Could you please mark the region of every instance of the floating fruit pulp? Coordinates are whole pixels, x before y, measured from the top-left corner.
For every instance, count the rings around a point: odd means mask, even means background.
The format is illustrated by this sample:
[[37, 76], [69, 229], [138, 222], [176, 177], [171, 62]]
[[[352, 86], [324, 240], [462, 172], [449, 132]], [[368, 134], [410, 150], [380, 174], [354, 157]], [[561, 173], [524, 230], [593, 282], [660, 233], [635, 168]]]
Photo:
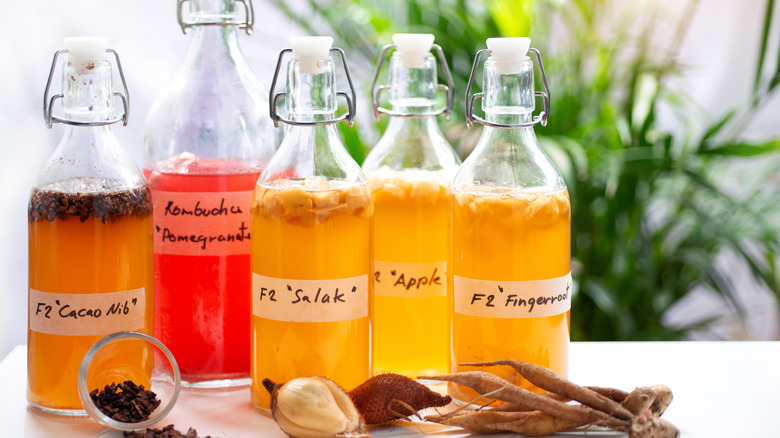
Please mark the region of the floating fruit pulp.
[[[226, 255], [199, 255], [155, 254], [155, 283], [157, 292], [156, 319], [156, 337], [168, 347], [176, 358], [184, 381], [191, 383], [215, 380], [244, 379], [249, 378], [249, 324], [251, 283], [250, 278], [250, 253]], [[144, 170], [153, 196], [160, 191], [197, 193], [250, 191], [255, 188], [261, 169], [236, 159], [211, 159], [197, 158], [190, 154], [182, 154], [169, 161], [158, 165], [156, 171]], [[250, 211], [248, 200], [243, 211]]]
[[[61, 294], [97, 294], [145, 288], [145, 325], [136, 330], [152, 334], [154, 299], [152, 269], [152, 214], [113, 216], [104, 223], [103, 219], [90, 214], [83, 222], [79, 216], [67, 216], [49, 221], [45, 218], [29, 221], [29, 288], [38, 291]], [[28, 328], [28, 376], [27, 397], [32, 406], [59, 411], [77, 411], [83, 409], [78, 394], [78, 372], [82, 359], [89, 348], [105, 335], [75, 336], [40, 333], [32, 330]], [[138, 351], [126, 351], [127, 362], [142, 360], [137, 369], [150, 370], [152, 358], [147, 355], [138, 360]], [[113, 383], [111, 370], [97, 365], [95, 373], [106, 376], [99, 383]], [[131, 376], [136, 382], [148, 384], [149, 375]]]
[[[444, 171], [427, 171], [414, 169], [399, 171], [381, 169], [367, 174], [375, 205], [374, 257], [376, 261], [427, 264], [447, 262], [449, 255], [450, 214], [450, 180]], [[420, 375], [447, 373], [450, 368], [450, 295], [430, 296], [413, 287], [408, 289], [408, 296], [382, 296], [376, 286], [372, 308], [372, 348], [374, 373], [391, 372], [414, 378]], [[382, 272], [379, 281], [398, 281], [397, 277], [390, 276], [390, 272]], [[437, 271], [441, 278], [446, 292], [446, 272]]]
[[[263, 239], [252, 239], [252, 273], [280, 279], [324, 280], [368, 276], [371, 270], [370, 243], [373, 209], [367, 187], [363, 184], [309, 178], [301, 181], [280, 180], [266, 185], [258, 184], [253, 201], [251, 234]], [[302, 376], [321, 376], [329, 378], [348, 390], [357, 386], [370, 376], [368, 308], [365, 317], [335, 322], [295, 322], [271, 320], [253, 315], [251, 324], [252, 400], [256, 407], [268, 411], [271, 397], [261, 383], [265, 377], [280, 383]], [[367, 277], [367, 289], [372, 284]]]
[[[482, 189], [476, 187], [457, 190], [453, 192], [452, 241], [453, 248], [452, 275], [481, 280], [504, 281], [542, 280], [566, 276], [570, 271], [570, 206], [568, 192], [564, 190], [551, 193], [524, 192], [517, 189]], [[534, 318], [485, 318], [453, 313], [453, 371], [481, 370], [488, 371], [528, 389], [537, 390], [509, 367], [478, 368], [459, 366], [458, 363], [486, 361], [511, 358], [544, 366], [563, 376], [567, 376], [570, 311], [558, 315]], [[453, 397], [462, 401], [471, 401], [479, 397], [473, 390], [450, 383], [449, 390]]]

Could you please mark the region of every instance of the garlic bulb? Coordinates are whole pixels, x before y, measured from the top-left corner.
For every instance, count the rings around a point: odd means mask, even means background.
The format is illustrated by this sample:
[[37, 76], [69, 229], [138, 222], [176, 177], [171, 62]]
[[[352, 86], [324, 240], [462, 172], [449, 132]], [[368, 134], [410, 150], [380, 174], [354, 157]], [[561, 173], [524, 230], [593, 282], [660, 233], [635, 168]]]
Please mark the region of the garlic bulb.
[[267, 379], [262, 382], [266, 388], [273, 390], [272, 394], [271, 407], [273, 417], [281, 429], [292, 437], [301, 438], [338, 437], [368, 437], [367, 428], [361, 416], [344, 390], [331, 380], [320, 377], [304, 377], [291, 380], [281, 386], [274, 384]]

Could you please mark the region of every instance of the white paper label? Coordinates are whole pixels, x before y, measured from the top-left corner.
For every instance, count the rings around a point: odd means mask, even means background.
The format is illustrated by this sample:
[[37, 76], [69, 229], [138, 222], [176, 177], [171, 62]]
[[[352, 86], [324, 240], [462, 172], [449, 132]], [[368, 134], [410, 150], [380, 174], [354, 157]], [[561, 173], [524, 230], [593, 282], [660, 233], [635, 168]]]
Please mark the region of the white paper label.
[[486, 281], [454, 276], [454, 311], [458, 313], [471, 316], [497, 318], [531, 318], [551, 316], [561, 314], [571, 309], [572, 278], [570, 273], [564, 276], [552, 279], [528, 281]]
[[34, 289], [29, 289], [29, 322], [30, 330], [40, 333], [59, 335], [84, 336], [103, 335], [129, 330], [142, 330], [145, 326], [145, 288], [140, 288], [135, 290], [106, 293], [78, 294], [51, 293], [38, 291]]
[[375, 270], [374, 277], [374, 292], [375, 296], [399, 297], [427, 297], [446, 296], [447, 292], [446, 277], [446, 271], [447, 265], [446, 261], [442, 262], [418, 263], [400, 263], [375, 260], [374, 266]]
[[318, 280], [284, 279], [268, 277], [253, 273], [252, 292], [252, 312], [256, 316], [271, 320], [293, 322], [330, 322], [345, 321], [368, 316], [368, 275], [349, 278]]

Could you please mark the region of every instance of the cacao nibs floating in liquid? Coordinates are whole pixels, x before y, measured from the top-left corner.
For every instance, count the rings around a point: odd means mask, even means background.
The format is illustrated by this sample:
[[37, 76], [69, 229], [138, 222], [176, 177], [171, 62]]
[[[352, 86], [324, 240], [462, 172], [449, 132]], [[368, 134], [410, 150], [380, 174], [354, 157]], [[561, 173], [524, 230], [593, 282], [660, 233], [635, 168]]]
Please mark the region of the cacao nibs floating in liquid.
[[119, 384], [114, 383], [110, 385], [106, 385], [103, 391], [95, 389], [90, 393], [90, 397], [101, 412], [117, 421], [128, 423], [136, 423], [149, 419], [150, 414], [159, 406], [161, 402], [153, 391], [145, 389], [143, 385], [137, 385], [131, 381], [126, 381]]
[[[173, 424], [166, 426], [162, 429], [149, 428], [144, 431], [125, 431], [122, 435], [126, 438], [199, 438], [196, 430], [192, 428], [188, 428], [187, 432], [183, 433], [175, 429]], [[218, 438], [216, 437], [206, 436], [201, 438]]]
[[28, 221], [32, 222], [45, 220], [52, 222], [56, 219], [78, 218], [84, 223], [91, 215], [105, 223], [123, 216], [134, 216], [143, 217], [151, 214], [152, 208], [150, 191], [147, 186], [134, 189], [102, 193], [69, 193], [49, 190], [33, 189], [28, 209]]

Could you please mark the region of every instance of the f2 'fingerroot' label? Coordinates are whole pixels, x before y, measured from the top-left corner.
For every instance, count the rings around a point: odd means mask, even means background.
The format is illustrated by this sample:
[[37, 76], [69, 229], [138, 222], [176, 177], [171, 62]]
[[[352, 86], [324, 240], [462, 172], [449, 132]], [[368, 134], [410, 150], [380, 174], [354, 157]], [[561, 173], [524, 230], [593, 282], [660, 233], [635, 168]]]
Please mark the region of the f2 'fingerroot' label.
[[503, 318], [531, 318], [552, 316], [567, 312], [571, 307], [572, 279], [570, 273], [564, 276], [551, 279], [527, 281], [495, 281], [479, 280], [462, 277], [454, 276], [454, 311], [461, 314], [480, 317]]
[[330, 322], [345, 321], [368, 316], [368, 274], [350, 278], [317, 280], [283, 279], [268, 277], [253, 273], [252, 290], [252, 307], [253, 315], [272, 320], [292, 322]]

